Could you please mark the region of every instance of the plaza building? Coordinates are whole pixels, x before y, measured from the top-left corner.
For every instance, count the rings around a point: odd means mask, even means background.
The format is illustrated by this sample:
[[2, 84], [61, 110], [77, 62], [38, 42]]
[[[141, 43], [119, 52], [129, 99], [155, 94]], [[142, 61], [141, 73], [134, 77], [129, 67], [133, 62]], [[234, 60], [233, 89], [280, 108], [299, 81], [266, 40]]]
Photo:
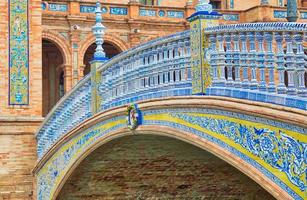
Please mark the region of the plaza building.
[[[34, 170], [38, 160], [36, 135], [50, 112], [56, 112], [53, 107], [83, 79], [91, 76], [91, 64], [97, 47], [93, 27], [96, 22], [96, 0], [0, 0], [0, 72], [0, 200], [31, 199], [38, 199], [38, 186]], [[208, 198], [274, 199], [272, 195], [243, 173], [219, 158], [192, 145], [162, 136], [132, 136], [127, 138], [119, 138], [98, 149], [81, 164], [59, 191], [57, 199], [124, 199], [126, 193], [130, 199], [144, 199], [154, 197], [168, 199], [176, 196], [180, 199], [199, 198], [206, 192]], [[108, 59], [115, 58], [130, 49], [135, 48], [152, 40], [185, 31], [190, 30], [190, 23], [187, 19], [195, 13], [198, 0], [101, 0], [102, 23], [105, 27], [104, 42], [102, 46]], [[219, 13], [218, 24], [234, 24], [268, 22], [287, 22], [287, 0], [211, 0], [212, 8]], [[298, 16], [297, 23], [307, 23], [307, 0], [297, 0]], [[132, 177], [138, 173], [142, 178], [142, 184]], [[121, 183], [123, 176], [130, 178], [131, 182]], [[137, 164], [129, 163], [128, 159], [143, 161]], [[151, 180], [156, 180], [154, 187], [149, 187]], [[160, 170], [160, 177], [153, 174], [155, 170]], [[202, 183], [208, 183], [209, 187], [202, 189]], [[306, 52], [306, 40], [301, 43]], [[176, 169], [182, 169], [181, 174], [175, 174]], [[180, 184], [171, 188], [165, 185]], [[190, 177], [188, 181], [184, 180], [184, 176]], [[307, 84], [307, 75], [303, 78]], [[106, 190], [98, 192], [100, 187]], [[138, 193], [136, 188], [143, 188]], [[216, 170], [217, 165], [222, 171]], [[105, 172], [106, 167], [109, 171]]]

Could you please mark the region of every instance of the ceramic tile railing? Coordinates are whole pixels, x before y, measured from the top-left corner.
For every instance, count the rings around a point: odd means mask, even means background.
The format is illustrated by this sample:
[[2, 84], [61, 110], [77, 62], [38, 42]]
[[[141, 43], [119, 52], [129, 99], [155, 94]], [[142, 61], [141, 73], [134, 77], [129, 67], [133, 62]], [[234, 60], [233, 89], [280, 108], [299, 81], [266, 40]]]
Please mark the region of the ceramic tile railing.
[[191, 95], [191, 81], [190, 58], [190, 42], [189, 31], [184, 32], [169, 36], [165, 38], [160, 38], [152, 41], [146, 44], [130, 50], [116, 57], [110, 62], [100, 67], [99, 71], [101, 78], [101, 82], [98, 83], [98, 90], [99, 95], [102, 100], [98, 110], [101, 110], [135, 101], [170, 96], [176, 96]]
[[[224, 25], [205, 29], [206, 36], [210, 40], [211, 68], [212, 84], [207, 90], [206, 95], [216, 95], [272, 103], [307, 110], [306, 69], [306, 55], [303, 48], [303, 43], [306, 39], [307, 24], [293, 23], [256, 23], [253, 24]], [[64, 136], [67, 132], [93, 115], [91, 111], [93, 109], [92, 98], [96, 102], [100, 102], [95, 111], [99, 112], [117, 106], [148, 99], [172, 96], [187, 96], [192, 94], [190, 42], [190, 33], [187, 31], [154, 40], [126, 51], [114, 57], [106, 63], [97, 68], [95, 77], [99, 77], [95, 84], [91, 83], [90, 76], [85, 77], [70, 93], [65, 96], [49, 114], [37, 134], [38, 146], [38, 153], [39, 159], [51, 148], [53, 144]], [[92, 95], [93, 87], [96, 92]]]
[[212, 85], [207, 91], [207, 95], [218, 95], [260, 101], [288, 106], [307, 110], [307, 99], [306, 48], [304, 53], [303, 41], [306, 41], [307, 23], [254, 23], [252, 24], [222, 25], [205, 29], [205, 32], [211, 43], [211, 55]]
[[90, 77], [86, 77], [78, 84], [62, 99], [57, 104], [51, 111], [48, 115], [39, 129], [36, 137], [37, 137], [38, 144], [37, 149], [38, 156], [40, 159], [45, 152], [58, 140], [66, 133], [78, 124], [79, 124], [92, 115], [91, 110], [91, 81]]
[[[190, 50], [190, 42], [189, 31], [187, 31], [157, 39], [126, 51], [113, 58], [98, 68], [96, 72], [100, 74], [101, 80], [96, 83], [98, 91], [98, 98], [102, 99], [99, 111], [112, 107], [140, 100], [169, 96], [190, 95], [191, 91]], [[91, 102], [92, 98], [92, 88], [91, 77], [87, 76], [74, 87], [72, 91], [65, 95], [63, 99], [52, 109], [41, 126], [37, 135], [38, 146], [37, 151], [39, 159], [60, 139], [70, 130], [93, 115]]]

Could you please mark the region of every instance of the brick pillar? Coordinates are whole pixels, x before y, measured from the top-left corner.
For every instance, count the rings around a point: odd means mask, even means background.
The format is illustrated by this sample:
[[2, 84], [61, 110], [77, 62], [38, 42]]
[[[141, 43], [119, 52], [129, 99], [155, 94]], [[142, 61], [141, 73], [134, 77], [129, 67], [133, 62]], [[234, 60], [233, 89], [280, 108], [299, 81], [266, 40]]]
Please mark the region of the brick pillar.
[[64, 64], [61, 66], [64, 72], [64, 87], [65, 93], [69, 91], [72, 87], [72, 82], [73, 84], [72, 77], [72, 66], [67, 64]]

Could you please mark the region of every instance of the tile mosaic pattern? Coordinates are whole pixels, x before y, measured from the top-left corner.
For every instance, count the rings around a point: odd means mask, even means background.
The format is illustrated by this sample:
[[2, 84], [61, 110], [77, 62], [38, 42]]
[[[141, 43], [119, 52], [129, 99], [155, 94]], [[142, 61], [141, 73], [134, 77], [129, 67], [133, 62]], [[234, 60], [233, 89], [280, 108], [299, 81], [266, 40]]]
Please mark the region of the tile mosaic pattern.
[[9, 0], [9, 105], [29, 105], [29, 32], [28, 9], [28, 0], [22, 0], [24, 1], [16, 0]]
[[[211, 109], [182, 109], [170, 109], [150, 110], [142, 112], [142, 126], [151, 125], [156, 125], [174, 128], [180, 130], [194, 134], [218, 145], [238, 157], [244, 160], [256, 168], [296, 199], [303, 199], [306, 191], [306, 173], [307, 165], [305, 164], [307, 147], [306, 142], [306, 130], [300, 127], [295, 126], [293, 130], [286, 124], [280, 122], [238, 113]], [[73, 162], [85, 152], [96, 141], [100, 138], [111, 132], [127, 126], [126, 123], [126, 116], [118, 116], [97, 124], [76, 136], [66, 143], [52, 156], [38, 173], [38, 200], [50, 199], [53, 195], [54, 191]]]

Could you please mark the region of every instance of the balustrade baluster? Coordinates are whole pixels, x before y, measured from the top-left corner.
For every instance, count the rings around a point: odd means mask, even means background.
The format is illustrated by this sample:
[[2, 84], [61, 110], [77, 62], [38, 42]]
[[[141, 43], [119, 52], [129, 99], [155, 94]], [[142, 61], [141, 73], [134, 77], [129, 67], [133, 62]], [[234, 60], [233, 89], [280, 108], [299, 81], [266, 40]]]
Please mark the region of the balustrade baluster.
[[168, 51], [168, 63], [170, 59], [171, 60], [174, 58], [173, 53], [173, 47], [172, 43], [167, 43]]
[[257, 32], [256, 35], [257, 40], [258, 44], [257, 62], [258, 63], [259, 75], [260, 80], [258, 88], [261, 91], [266, 91], [266, 87], [265, 72], [265, 59], [264, 42], [264, 37], [263, 32]]
[[178, 42], [179, 52], [180, 55], [179, 55], [181, 58], [184, 57], [184, 40], [180, 39]]
[[179, 58], [179, 46], [178, 41], [174, 41], [176, 42], [173, 42], [174, 54], [174, 58], [177, 59]]
[[168, 58], [168, 48], [167, 44], [163, 44], [163, 48], [162, 46], [163, 50], [163, 62], [166, 63]]
[[223, 35], [219, 34], [217, 35], [218, 47], [218, 63], [217, 63], [219, 67], [218, 72], [218, 85], [221, 86], [225, 86], [226, 79], [225, 78], [225, 56], [224, 43], [224, 39]]
[[290, 32], [286, 32], [288, 33], [285, 33], [285, 39], [287, 44], [286, 59], [286, 68], [288, 75], [288, 83], [287, 94], [290, 95], [296, 95], [297, 92], [294, 83], [295, 65], [295, 55], [293, 51], [293, 40], [292, 35]]
[[249, 51], [248, 55], [249, 59], [249, 65], [251, 69], [251, 74], [250, 89], [253, 90], [257, 89], [258, 84], [256, 74], [256, 65], [257, 67], [256, 60], [256, 53], [255, 36], [255, 32], [248, 32], [247, 37], [248, 35], [249, 47]]
[[248, 54], [247, 49], [247, 40], [246, 33], [242, 32], [244, 33], [240, 33], [239, 36], [241, 42], [242, 48], [241, 46], [240, 61], [240, 65], [242, 69], [243, 79], [242, 84], [242, 88], [247, 89], [249, 88], [248, 70], [247, 58]]
[[269, 79], [268, 88], [267, 86], [268, 92], [272, 92], [274, 93], [276, 92], [275, 81], [274, 83], [275, 78], [274, 69], [274, 60], [273, 43], [273, 36], [272, 32], [265, 32], [264, 34], [267, 45], [267, 64]]
[[157, 50], [158, 54], [158, 59], [159, 57], [158, 62], [159, 64], [163, 59], [163, 50], [162, 46], [158, 46]]
[[305, 63], [304, 56], [305, 58], [304, 50], [302, 42], [303, 42], [303, 37], [301, 33], [298, 33], [294, 35], [294, 39], [296, 43], [297, 50], [296, 57], [296, 67], [298, 82], [298, 95], [301, 96], [306, 97], [307, 95], [307, 91], [305, 85]]
[[226, 40], [226, 54], [225, 52], [226, 58], [227, 75], [227, 80], [226, 84], [227, 86], [231, 86], [233, 85], [232, 72], [232, 65], [233, 67], [232, 60], [232, 49], [231, 45], [232, 39], [231, 35], [229, 33], [225, 33], [227, 34], [224, 34], [225, 42]]
[[158, 55], [157, 46], [155, 46], [152, 51], [153, 57], [153, 64], [156, 64], [158, 61]]
[[238, 88], [241, 87], [241, 82], [240, 73], [241, 69], [240, 62], [240, 50], [239, 39], [239, 35], [236, 33], [235, 33], [232, 35], [234, 43], [233, 56], [233, 61], [235, 73], [235, 81], [234, 86]]
[[212, 34], [209, 37], [210, 42], [211, 46], [210, 44], [211, 55], [210, 62], [213, 78], [212, 76], [212, 86], [217, 86], [218, 84], [219, 79], [218, 76], [218, 65], [217, 60], [218, 62], [217, 55], [218, 55], [216, 45], [216, 35]]
[[186, 38], [184, 44], [185, 42], [185, 50], [186, 48], [185, 55], [186, 57], [190, 57], [191, 56], [190, 43], [190, 39], [187, 38], [187, 40]]

